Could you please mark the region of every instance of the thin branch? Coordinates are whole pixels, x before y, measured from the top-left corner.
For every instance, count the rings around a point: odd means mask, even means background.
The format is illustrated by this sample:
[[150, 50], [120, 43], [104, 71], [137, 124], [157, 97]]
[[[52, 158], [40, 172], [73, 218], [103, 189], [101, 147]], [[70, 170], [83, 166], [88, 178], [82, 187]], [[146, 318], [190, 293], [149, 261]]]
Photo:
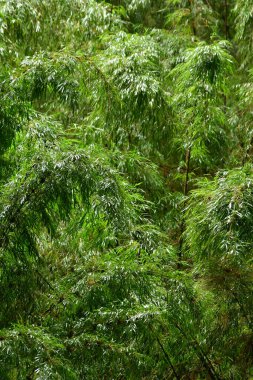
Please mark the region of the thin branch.
[[156, 339], [159, 345], [162, 350], [167, 362], [168, 362], [172, 370], [174, 375], [177, 380], [180, 380], [180, 376], [177, 373], [174, 366], [173, 365], [168, 354], [165, 350], [160, 340], [159, 341], [159, 337], [156, 337]]

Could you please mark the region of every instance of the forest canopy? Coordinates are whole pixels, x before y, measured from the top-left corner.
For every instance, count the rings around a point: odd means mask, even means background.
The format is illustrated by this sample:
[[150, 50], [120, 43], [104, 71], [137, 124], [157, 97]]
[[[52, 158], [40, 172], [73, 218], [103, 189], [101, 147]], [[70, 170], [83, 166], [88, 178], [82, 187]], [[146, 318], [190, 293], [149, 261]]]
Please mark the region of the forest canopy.
[[0, 4], [0, 242], [0, 380], [7, 380], [174, 380], [238, 380], [253, 379], [253, 49], [253, 0], [2, 0]]

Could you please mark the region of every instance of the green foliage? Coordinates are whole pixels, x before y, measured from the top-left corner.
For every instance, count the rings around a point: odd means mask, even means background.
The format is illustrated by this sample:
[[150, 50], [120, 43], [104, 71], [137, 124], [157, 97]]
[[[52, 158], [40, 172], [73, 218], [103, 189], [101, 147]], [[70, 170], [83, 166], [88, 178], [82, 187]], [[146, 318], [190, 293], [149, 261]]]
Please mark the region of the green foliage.
[[[194, 190], [187, 213], [187, 224], [186, 233], [190, 254], [195, 256], [197, 260], [196, 272], [203, 278], [205, 286], [212, 289], [217, 296], [216, 302], [219, 309], [220, 319], [216, 321], [218, 328], [222, 333], [222, 345], [225, 351], [229, 351], [229, 346], [224, 338], [225, 334], [230, 335], [236, 347], [240, 347], [242, 340], [252, 339], [252, 327], [251, 312], [253, 303], [252, 294], [252, 260], [251, 256], [252, 200], [252, 166], [247, 164], [244, 168], [236, 169], [218, 174], [213, 181], [207, 180], [201, 182], [198, 189]], [[250, 356], [246, 355], [244, 364], [247, 368], [240, 368], [240, 373], [246, 375], [245, 370], [253, 365]], [[238, 352], [234, 352], [234, 360], [238, 362]], [[240, 359], [237, 365], [241, 367]]]
[[228, 144], [228, 138], [231, 138], [231, 133], [227, 127], [226, 104], [226, 97], [229, 96], [229, 77], [233, 72], [233, 60], [232, 56], [228, 54], [226, 42], [221, 41], [210, 45], [201, 43], [195, 48], [187, 51], [183, 62], [178, 65], [171, 71], [170, 75], [175, 81], [175, 92], [173, 101], [175, 110], [180, 110], [179, 117], [181, 120], [181, 126], [178, 122], [178, 127], [184, 129], [183, 143], [176, 132], [176, 143], [191, 150], [191, 157], [197, 167], [210, 167], [222, 163], [217, 160], [226, 158], [224, 150]]
[[7, 74], [6, 78], [3, 74], [3, 80], [1, 86], [2, 97], [1, 98], [1, 104], [0, 127], [0, 155], [2, 155], [10, 146], [15, 136], [15, 134], [23, 125], [27, 119], [29, 115], [30, 108], [28, 103], [21, 98], [21, 99], [13, 88], [11, 88], [10, 79]]
[[[250, 252], [247, 247], [250, 245], [251, 233], [251, 220], [252, 168], [248, 164], [245, 168], [218, 174], [214, 181], [205, 180], [201, 183], [201, 187], [194, 191], [191, 199], [194, 203], [194, 207], [189, 207], [189, 230], [187, 233], [191, 240], [191, 246], [196, 253], [195, 243], [198, 247], [198, 251], [199, 255], [206, 255], [210, 257], [217, 256], [222, 261], [227, 260], [238, 264], [247, 257]], [[195, 229], [191, 234], [191, 227]]]
[[167, 0], [166, 4], [168, 8], [167, 23], [166, 21], [167, 26], [171, 29], [177, 30], [177, 34], [178, 33], [186, 35], [192, 35], [201, 39], [209, 39], [212, 32], [216, 29], [217, 21], [215, 18], [215, 11], [210, 3], [202, 0]]
[[46, 0], [5, 1], [0, 4], [0, 68], [1, 72], [0, 129], [0, 378], [5, 380], [67, 379], [164, 380], [180, 379], [243, 380], [252, 377], [252, 231], [253, 206], [252, 141], [252, 104], [253, 94], [251, 61], [252, 29], [252, 5], [250, 1], [178, 0]]
[[253, 37], [251, 25], [252, 25], [253, 9], [253, 4], [251, 0], [243, 1], [237, 0], [239, 1], [235, 1], [234, 12], [236, 16], [236, 39], [238, 43], [239, 47], [239, 52], [242, 58], [242, 65], [244, 66], [252, 63], [252, 59], [250, 53], [251, 48], [252, 50]]
[[[28, 376], [38, 379], [56, 379], [60, 378], [65, 379], [77, 379], [69, 363], [62, 358], [63, 345], [54, 338], [41, 329], [33, 326], [28, 326], [18, 325], [11, 331], [5, 330], [1, 330], [1, 341], [0, 345], [1, 349], [0, 360], [1, 366], [0, 373], [3, 378], [7, 379], [20, 378], [24, 378]], [[6, 362], [6, 356], [8, 359]]]
[[[73, 43], [75, 47], [88, 41], [97, 38], [101, 33], [113, 30], [117, 30], [121, 22], [116, 13], [111, 13], [109, 7], [105, 4], [99, 4], [93, 0], [86, 1], [80, 0], [65, 0], [61, 1], [53, 0], [48, 1], [42, 0], [23, 1], [10, 0], [1, 2], [1, 34], [4, 41], [11, 41], [10, 50], [17, 50], [16, 56], [32, 55], [34, 52], [46, 49], [49, 51], [62, 49], [67, 45]], [[54, 16], [52, 18], [52, 11]]]

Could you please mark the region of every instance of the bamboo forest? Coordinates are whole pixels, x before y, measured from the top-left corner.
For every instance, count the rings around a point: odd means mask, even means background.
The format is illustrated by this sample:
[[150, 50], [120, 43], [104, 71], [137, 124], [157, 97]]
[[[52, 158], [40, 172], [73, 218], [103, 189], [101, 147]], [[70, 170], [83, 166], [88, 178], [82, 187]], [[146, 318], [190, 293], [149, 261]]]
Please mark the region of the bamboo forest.
[[253, 380], [253, 0], [0, 0], [0, 332], [0, 380]]

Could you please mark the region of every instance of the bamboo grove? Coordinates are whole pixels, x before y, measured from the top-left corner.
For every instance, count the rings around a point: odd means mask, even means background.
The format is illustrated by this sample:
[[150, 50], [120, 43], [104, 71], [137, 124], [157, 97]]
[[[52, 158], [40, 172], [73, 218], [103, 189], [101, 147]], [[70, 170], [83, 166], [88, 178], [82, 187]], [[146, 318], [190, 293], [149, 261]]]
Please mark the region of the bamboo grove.
[[244, 380], [253, 378], [253, 57], [253, 0], [2, 0], [0, 4], [0, 281], [0, 380], [7, 380], [126, 380], [219, 379]]

